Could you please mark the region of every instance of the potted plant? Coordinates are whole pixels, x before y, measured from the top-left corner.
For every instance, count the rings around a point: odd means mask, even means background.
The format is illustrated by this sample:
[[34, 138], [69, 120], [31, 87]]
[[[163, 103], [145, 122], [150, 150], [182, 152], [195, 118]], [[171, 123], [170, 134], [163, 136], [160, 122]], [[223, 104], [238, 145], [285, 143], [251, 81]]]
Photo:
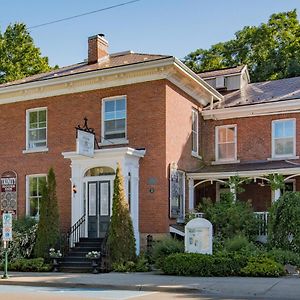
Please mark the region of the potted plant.
[[101, 254], [99, 251], [91, 251], [86, 254], [86, 258], [90, 259], [92, 264], [93, 272], [92, 270], [93, 274], [97, 274], [99, 272], [98, 269], [99, 261]]
[[58, 251], [57, 249], [57, 251], [53, 248], [52, 247], [49, 251], [49, 255], [52, 260], [53, 270], [54, 272], [58, 272], [59, 264], [59, 260], [62, 256], [62, 254], [59, 249]]

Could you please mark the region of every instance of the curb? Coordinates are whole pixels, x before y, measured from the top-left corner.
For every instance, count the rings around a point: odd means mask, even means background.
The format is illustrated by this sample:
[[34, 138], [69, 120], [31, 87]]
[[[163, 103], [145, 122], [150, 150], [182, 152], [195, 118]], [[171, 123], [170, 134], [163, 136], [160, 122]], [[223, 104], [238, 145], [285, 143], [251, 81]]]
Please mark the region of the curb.
[[0, 280], [0, 285], [21, 286], [43, 287], [64, 288], [74, 288], [97, 289], [102, 289], [121, 290], [140, 291], [144, 291], [176, 293], [201, 293], [203, 290], [192, 287], [176, 286], [163, 286], [131, 285], [125, 285], [103, 284], [95, 284], [73, 283], [58, 283], [43, 281], [45, 282], [17, 281], [10, 281], [6, 279]]

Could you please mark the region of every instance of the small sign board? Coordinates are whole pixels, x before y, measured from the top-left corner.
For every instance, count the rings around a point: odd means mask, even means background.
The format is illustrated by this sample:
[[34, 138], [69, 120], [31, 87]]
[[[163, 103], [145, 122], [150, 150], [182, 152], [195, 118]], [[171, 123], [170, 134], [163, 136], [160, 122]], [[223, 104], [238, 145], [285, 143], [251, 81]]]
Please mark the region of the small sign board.
[[185, 227], [185, 252], [194, 253], [208, 254], [212, 254], [212, 232], [213, 228], [211, 223], [207, 219], [201, 218], [195, 218], [188, 222]]
[[12, 241], [12, 213], [4, 213], [2, 217], [3, 221], [3, 228], [2, 237], [3, 241], [7, 242], [8, 241]]
[[91, 157], [95, 156], [94, 155], [94, 148], [95, 138], [94, 134], [86, 131], [81, 130], [77, 130], [77, 153], [80, 155]]
[[6, 212], [11, 212], [15, 214], [17, 213], [17, 174], [13, 171], [7, 171], [1, 174], [1, 213]]

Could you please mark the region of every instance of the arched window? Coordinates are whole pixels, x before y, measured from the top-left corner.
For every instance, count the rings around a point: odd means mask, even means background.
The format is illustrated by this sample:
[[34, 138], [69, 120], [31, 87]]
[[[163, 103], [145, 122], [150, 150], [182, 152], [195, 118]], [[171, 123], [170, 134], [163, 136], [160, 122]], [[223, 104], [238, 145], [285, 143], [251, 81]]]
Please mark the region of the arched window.
[[104, 166], [100, 166], [102, 167], [95, 167], [88, 170], [86, 172], [84, 176], [86, 177], [89, 176], [100, 176], [109, 175], [113, 175], [115, 174], [115, 170], [112, 168]]

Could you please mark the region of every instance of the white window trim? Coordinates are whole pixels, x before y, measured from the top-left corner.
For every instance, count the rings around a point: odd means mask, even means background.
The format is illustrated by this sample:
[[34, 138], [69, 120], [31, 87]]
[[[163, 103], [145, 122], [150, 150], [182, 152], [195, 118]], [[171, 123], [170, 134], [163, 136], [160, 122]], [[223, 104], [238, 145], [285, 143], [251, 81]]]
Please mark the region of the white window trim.
[[[102, 146], [121, 144], [127, 144], [129, 143], [127, 139], [127, 96], [125, 95], [117, 95], [119, 96], [114, 96], [110, 97], [102, 98], [101, 112], [101, 143], [98, 144]], [[104, 131], [104, 116], [105, 112], [104, 108], [105, 106], [105, 102], [117, 100], [122, 99], [125, 98], [125, 107], [126, 111], [125, 118], [125, 138], [111, 139], [110, 140], [104, 139], [105, 134]]]
[[[39, 108], [35, 108], [26, 110], [26, 150], [22, 150], [24, 154], [28, 153], [43, 152], [47, 152], [48, 150], [48, 112], [47, 107], [37, 107]], [[33, 148], [29, 148], [29, 122], [30, 120], [29, 115], [31, 112], [42, 111], [42, 110], [46, 110], [46, 146]]]
[[[275, 159], [273, 160], [277, 159], [292, 158], [297, 159], [296, 152], [296, 118], [288, 118], [284, 119], [280, 119], [274, 120], [272, 122], [272, 134], [271, 138], [272, 148], [272, 156], [270, 160]], [[281, 155], [276, 155], [275, 152], [275, 142], [274, 138], [275, 134], [275, 124], [281, 122], [288, 121], [290, 120], [294, 121], [294, 137], [293, 135], [294, 142], [293, 149], [293, 153], [288, 155], [287, 154]]]
[[34, 174], [26, 175], [26, 216], [30, 216], [30, 199], [29, 201], [30, 195], [30, 191], [29, 182], [30, 178], [39, 177], [46, 177], [46, 181], [47, 179], [47, 174], [44, 174], [40, 173], [38, 174]]
[[[193, 108], [192, 111], [192, 131], [192, 153], [191, 151], [192, 156], [199, 158], [199, 114], [197, 110]], [[193, 132], [194, 134], [193, 127], [193, 119], [195, 115], [197, 120], [196, 125], [196, 151], [193, 151]]]
[[[212, 162], [212, 164], [229, 163], [238, 163], [241, 161], [237, 160], [237, 124], [231, 124], [227, 125], [215, 126], [215, 162]], [[234, 134], [235, 150], [235, 154], [233, 159], [220, 159], [219, 156], [219, 151], [218, 147], [219, 143], [218, 138], [218, 132], [219, 128], [234, 128]]]

